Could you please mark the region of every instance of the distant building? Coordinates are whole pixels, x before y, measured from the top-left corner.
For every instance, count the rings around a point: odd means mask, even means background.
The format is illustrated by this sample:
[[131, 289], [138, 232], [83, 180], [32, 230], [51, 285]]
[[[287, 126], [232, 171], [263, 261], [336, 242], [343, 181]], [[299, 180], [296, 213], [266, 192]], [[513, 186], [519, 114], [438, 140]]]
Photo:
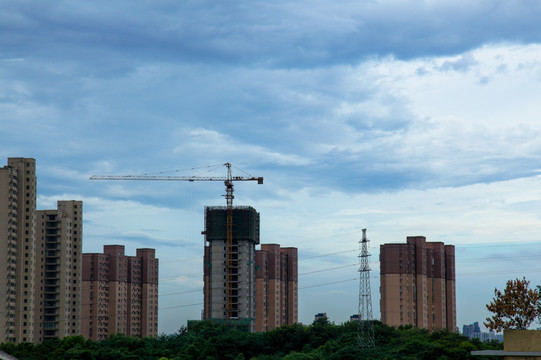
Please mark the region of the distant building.
[[317, 313], [316, 315], [315, 313], [314, 321], [316, 321], [320, 319], [327, 319], [327, 314], [325, 313]]
[[478, 339], [482, 341], [488, 341], [495, 340], [503, 342], [503, 334], [497, 334], [492, 331], [486, 332], [482, 332], [478, 322], [474, 322], [473, 324], [463, 325], [463, 334], [471, 339]]
[[59, 201], [55, 210], [36, 210], [37, 187], [36, 162], [34, 158], [8, 158], [8, 164], [0, 169], [0, 266], [4, 275], [0, 277], [0, 307], [3, 317], [0, 323], [0, 342], [30, 342], [37, 343], [49, 338], [80, 334], [80, 294], [82, 235], [82, 201]]
[[103, 253], [83, 253], [82, 290], [83, 302], [81, 311], [82, 319], [82, 334], [85, 338], [97, 341], [105, 339], [111, 334], [121, 333], [137, 337], [154, 336], [158, 335], [158, 268], [159, 262], [155, 255], [155, 249], [137, 249], [136, 256], [125, 256], [123, 245], [105, 245]]
[[411, 324], [417, 327], [433, 330], [440, 329], [448, 329], [456, 332], [456, 301], [455, 278], [455, 253], [453, 245], [445, 245], [441, 242], [426, 242], [426, 238], [422, 236], [415, 237], [407, 237], [406, 244], [385, 244], [380, 246], [380, 290], [381, 298], [380, 302], [381, 322], [391, 326], [395, 326]]
[[360, 322], [360, 318], [358, 314], [355, 314], [350, 316], [350, 320], [348, 321], [353, 322]]
[[474, 322], [473, 324], [467, 325], [463, 325], [463, 335], [467, 336], [471, 338], [472, 338], [472, 335], [476, 333], [480, 333], [481, 331], [480, 327], [478, 322]]
[[488, 341], [496, 340], [502, 343], [504, 338], [503, 334], [497, 334], [491, 331], [488, 332], [481, 332], [472, 334], [471, 339], [475, 339], [476, 338], [483, 342]]
[[288, 247], [283, 249], [277, 244], [261, 244], [261, 250], [256, 250], [255, 273], [256, 278], [255, 291], [255, 302], [256, 306], [255, 319], [255, 331], [258, 332], [268, 331], [285, 324], [293, 324], [298, 322], [298, 263], [297, 248]]

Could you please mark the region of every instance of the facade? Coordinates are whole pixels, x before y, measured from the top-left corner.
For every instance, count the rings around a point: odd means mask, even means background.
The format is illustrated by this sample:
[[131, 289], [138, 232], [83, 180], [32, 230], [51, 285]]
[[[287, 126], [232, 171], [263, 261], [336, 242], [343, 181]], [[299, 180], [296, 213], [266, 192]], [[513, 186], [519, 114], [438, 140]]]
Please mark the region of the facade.
[[158, 335], [158, 269], [159, 261], [155, 257], [155, 249], [137, 249], [136, 256], [125, 256], [123, 245], [104, 245], [104, 253], [83, 253], [82, 290], [83, 302], [81, 308], [81, 332], [84, 337], [96, 341], [103, 340], [111, 334], [121, 333], [131, 336], [144, 337]]
[[261, 244], [261, 250], [256, 250], [255, 273], [255, 303], [256, 307], [255, 318], [255, 332], [262, 332], [273, 329], [285, 324], [293, 324], [298, 322], [298, 257], [296, 248], [282, 248], [277, 244]]
[[255, 303], [255, 245], [259, 243], [259, 213], [252, 207], [237, 207], [233, 207], [232, 220], [232, 245], [228, 250], [227, 241], [227, 207], [205, 207], [205, 222], [204, 283], [204, 307], [203, 318], [216, 321], [248, 331], [254, 331]]
[[80, 334], [81, 328], [80, 320], [81, 298], [81, 277], [83, 206], [81, 201], [58, 201], [56, 210], [37, 210], [36, 215], [36, 273], [35, 277], [34, 342], [41, 342], [48, 339], [76, 335]]
[[380, 247], [380, 298], [381, 321], [389, 326], [410, 325], [431, 330], [442, 329], [456, 330], [455, 252], [453, 245], [446, 245], [441, 242], [427, 242], [425, 237], [421, 236], [407, 237], [406, 244], [385, 244]]

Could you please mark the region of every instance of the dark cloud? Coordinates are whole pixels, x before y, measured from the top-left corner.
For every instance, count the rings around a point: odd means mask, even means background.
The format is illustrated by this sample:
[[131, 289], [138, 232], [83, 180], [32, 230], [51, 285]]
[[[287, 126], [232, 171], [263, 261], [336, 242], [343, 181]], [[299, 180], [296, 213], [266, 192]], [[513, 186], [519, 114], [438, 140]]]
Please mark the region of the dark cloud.
[[109, 2], [97, 1], [75, 6], [69, 2], [29, 2], [3, 3], [0, 7], [0, 35], [1, 57], [8, 58], [34, 56], [54, 60], [79, 59], [88, 65], [87, 71], [105, 76], [114, 74], [143, 60], [186, 62], [244, 64], [285, 67], [316, 67], [329, 64], [356, 63], [371, 56], [380, 57], [390, 55], [403, 59], [427, 56], [457, 54], [487, 44], [506, 42], [532, 43], [541, 41], [538, 25], [541, 3], [524, 1], [481, 2], [447, 1], [434, 3], [414, 1], [400, 2], [319, 2], [301, 3], [247, 1], [219, 3], [206, 1], [194, 2]]

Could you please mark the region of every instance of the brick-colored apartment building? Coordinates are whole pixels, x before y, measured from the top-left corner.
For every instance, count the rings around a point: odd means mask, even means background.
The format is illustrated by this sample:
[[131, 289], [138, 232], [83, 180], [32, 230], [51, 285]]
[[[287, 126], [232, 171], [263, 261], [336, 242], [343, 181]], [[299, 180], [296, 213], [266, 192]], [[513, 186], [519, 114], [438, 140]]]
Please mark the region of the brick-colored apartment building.
[[82, 292], [83, 300], [81, 309], [82, 325], [82, 334], [85, 338], [97, 341], [107, 338], [110, 334], [123, 333], [129, 336], [157, 336], [158, 330], [158, 261], [155, 257], [155, 249], [136, 249], [136, 256], [125, 256], [125, 248], [121, 245], [104, 245], [104, 253], [83, 253]]
[[256, 250], [255, 272], [256, 276], [255, 305], [256, 303], [255, 324], [255, 331], [260, 332], [271, 330], [282, 325], [297, 323], [298, 319], [298, 261], [297, 248], [288, 247], [283, 249], [277, 244], [261, 244], [261, 250]]
[[385, 244], [380, 246], [380, 295], [381, 322], [393, 326], [410, 324], [417, 327], [431, 330], [442, 329], [456, 330], [455, 250], [453, 245], [446, 245], [442, 242], [427, 242], [425, 237], [421, 236], [407, 237], [406, 243], [396, 244]]

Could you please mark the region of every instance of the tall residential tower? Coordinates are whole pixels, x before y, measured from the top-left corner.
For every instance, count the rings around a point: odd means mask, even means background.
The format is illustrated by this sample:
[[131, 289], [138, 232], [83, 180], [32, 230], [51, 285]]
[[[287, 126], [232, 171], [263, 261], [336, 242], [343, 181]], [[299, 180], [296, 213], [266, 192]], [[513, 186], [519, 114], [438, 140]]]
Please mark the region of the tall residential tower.
[[8, 158], [8, 164], [0, 169], [0, 268], [4, 271], [0, 277], [0, 308], [4, 319], [0, 323], [0, 342], [40, 342], [49, 338], [59, 338], [80, 333], [80, 297], [82, 234], [82, 201], [58, 201], [56, 210], [36, 210], [37, 182], [35, 158]]
[[382, 322], [388, 325], [394, 326], [411, 324], [417, 327], [431, 330], [442, 329], [456, 330], [455, 252], [453, 245], [445, 245], [441, 242], [427, 242], [425, 237], [421, 236], [407, 237], [406, 244], [385, 244], [380, 246], [380, 271], [381, 281], [380, 290], [381, 296], [380, 305]]
[[293, 324], [298, 322], [298, 263], [297, 248], [290, 247], [282, 248], [277, 244], [261, 244], [261, 250], [256, 250], [255, 273], [256, 278], [255, 301], [256, 308], [255, 319], [255, 331], [260, 332], [271, 330], [285, 324]]
[[34, 336], [34, 342], [41, 342], [48, 339], [76, 335], [80, 334], [81, 328], [80, 317], [81, 303], [81, 274], [82, 240], [83, 208], [82, 201], [58, 201], [56, 210], [38, 210], [36, 218], [36, 238], [35, 281]]
[[143, 337], [148, 336], [156, 336], [158, 331], [158, 260], [155, 256], [155, 249], [136, 249], [136, 256], [125, 256], [123, 245], [105, 245], [103, 253], [83, 253], [82, 290], [83, 302], [81, 311], [82, 317], [82, 334], [85, 338], [97, 341], [107, 338], [110, 334], [123, 333], [129, 336]]
[[36, 201], [36, 188], [37, 184], [35, 159], [29, 158], [8, 158], [8, 164], [0, 169], [0, 267], [5, 275], [0, 276], [0, 310], [5, 317], [0, 323], [0, 342], [10, 341], [15, 342], [33, 341], [34, 323], [34, 303], [36, 298], [34, 292], [35, 260]]

